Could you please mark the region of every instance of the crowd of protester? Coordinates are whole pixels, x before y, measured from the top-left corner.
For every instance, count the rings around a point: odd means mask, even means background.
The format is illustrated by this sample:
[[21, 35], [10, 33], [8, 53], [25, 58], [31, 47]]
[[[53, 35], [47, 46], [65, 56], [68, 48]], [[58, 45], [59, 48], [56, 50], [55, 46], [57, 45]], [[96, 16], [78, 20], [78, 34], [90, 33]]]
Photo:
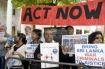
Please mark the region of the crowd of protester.
[[[5, 55], [8, 51], [13, 50], [12, 55], [12, 57], [25, 58], [25, 52], [26, 52], [25, 50], [26, 44], [39, 44], [34, 54], [35, 57], [33, 58], [36, 59], [40, 60], [42, 55], [44, 55], [40, 53], [40, 43], [56, 43], [56, 41], [54, 41], [53, 36], [52, 30], [50, 29], [45, 29], [44, 33], [41, 33], [43, 32], [39, 29], [33, 29], [33, 30], [28, 26], [26, 26], [25, 29], [25, 34], [21, 33], [21, 31], [17, 31], [17, 35], [14, 38], [14, 42], [8, 42], [8, 45], [7, 43], [6, 45], [7, 41], [3, 42], [1, 40], [0, 45], [0, 56], [3, 56], [5, 59]], [[13, 65], [10, 69], [23, 69], [21, 68], [28, 69], [41, 69], [41, 63], [35, 62], [23, 61], [17, 60], [15, 59], [16, 62]], [[75, 54], [72, 54], [71, 57], [69, 53], [68, 55], [66, 48], [61, 46], [59, 43], [59, 62], [74, 63], [75, 63]], [[88, 39], [89, 44], [96, 44], [103, 43], [104, 38], [102, 33], [99, 31], [94, 31], [96, 32], [92, 32], [89, 36], [89, 41]], [[78, 69], [78, 67], [76, 66], [60, 65], [58, 66], [60, 67], [48, 68], [45, 69], [69, 69], [71, 68], [74, 69]], [[67, 34], [65, 35], [74, 35], [74, 27], [70, 26], [67, 26], [65, 29], [67, 30]], [[13, 37], [7, 33], [6, 30], [7, 29], [6, 26], [2, 25], [1, 27], [0, 25], [0, 32], [4, 32], [5, 33], [4, 37]], [[100, 67], [94, 67], [88, 66], [89, 69], [97, 69]], [[43, 34], [44, 36], [44, 40], [41, 40], [42, 36]]]

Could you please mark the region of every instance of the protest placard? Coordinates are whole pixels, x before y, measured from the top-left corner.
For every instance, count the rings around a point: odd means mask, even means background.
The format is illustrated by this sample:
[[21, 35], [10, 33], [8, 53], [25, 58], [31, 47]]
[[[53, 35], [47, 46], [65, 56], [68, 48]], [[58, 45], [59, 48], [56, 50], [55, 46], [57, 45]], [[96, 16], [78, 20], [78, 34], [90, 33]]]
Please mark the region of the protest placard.
[[105, 44], [76, 44], [75, 47], [75, 60], [77, 64], [82, 63], [86, 64], [84, 65], [93, 66], [99, 66], [99, 67], [104, 65], [105, 63]]
[[75, 52], [75, 44], [87, 44], [88, 42], [88, 35], [82, 34], [84, 35], [78, 35], [80, 34], [76, 35], [62, 35], [62, 46], [66, 47], [68, 52], [72, 53], [73, 55]]
[[[48, 61], [59, 62], [59, 43], [41, 43], [40, 45], [40, 49], [41, 53], [43, 56], [42, 55], [41, 60]], [[56, 64], [52, 64], [46, 63], [41, 63], [41, 68], [47, 68], [58, 67], [60, 65]]]
[[4, 32], [0, 32], [0, 37], [4, 37], [5, 32], [4, 34]]
[[26, 44], [26, 58], [34, 58], [34, 53], [36, 49], [38, 46], [38, 44]]
[[16, 59], [9, 59], [7, 63], [7, 65], [8, 69], [10, 69], [16, 61], [14, 60]]

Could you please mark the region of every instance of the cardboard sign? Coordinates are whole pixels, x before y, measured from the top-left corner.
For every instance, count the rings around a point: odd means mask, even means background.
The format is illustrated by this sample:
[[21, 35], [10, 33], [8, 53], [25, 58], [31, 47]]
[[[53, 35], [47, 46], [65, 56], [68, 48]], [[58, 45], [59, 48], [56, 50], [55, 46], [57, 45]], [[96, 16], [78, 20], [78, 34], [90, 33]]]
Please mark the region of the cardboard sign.
[[22, 11], [21, 22], [23, 24], [29, 24], [44, 25], [86, 25], [84, 26], [91, 25], [104, 25], [105, 21], [105, 0], [98, 0], [96, 1], [97, 0], [83, 3], [77, 4], [66, 6], [26, 6], [22, 7]]
[[[43, 56], [41, 56], [41, 60], [48, 61], [59, 62], [59, 44], [57, 43], [41, 43], [40, 46], [40, 51]], [[41, 63], [41, 68], [47, 68], [58, 67], [60, 65], [56, 64], [44, 63]]]
[[5, 32], [0, 32], [0, 37], [4, 37]]
[[10, 69], [16, 61], [14, 60], [16, 59], [9, 59], [7, 63], [7, 65], [8, 69]]
[[34, 53], [36, 49], [38, 46], [38, 44], [26, 44], [26, 58], [34, 58]]
[[99, 66], [99, 67], [104, 65], [105, 63], [105, 44], [76, 44], [75, 47], [75, 59], [77, 60], [75, 60], [77, 64], [80, 63], [84, 63], [85, 65], [92, 66]]

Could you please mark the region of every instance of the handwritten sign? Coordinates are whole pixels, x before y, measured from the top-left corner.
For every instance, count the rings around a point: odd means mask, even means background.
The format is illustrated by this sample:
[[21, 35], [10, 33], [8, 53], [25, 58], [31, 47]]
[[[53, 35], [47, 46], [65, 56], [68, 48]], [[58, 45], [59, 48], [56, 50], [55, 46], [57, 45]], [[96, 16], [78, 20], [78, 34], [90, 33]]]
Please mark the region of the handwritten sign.
[[[41, 53], [43, 56], [42, 55], [41, 60], [48, 61], [60, 62], [59, 61], [59, 44], [57, 43], [41, 43], [40, 45], [40, 49]], [[41, 68], [47, 68], [58, 67], [60, 65], [56, 64], [52, 64], [46, 63], [41, 63]]]
[[77, 60], [75, 60], [77, 64], [80, 63], [85, 63], [85, 65], [92, 66], [99, 66], [99, 67], [104, 65], [105, 63], [105, 44], [76, 44], [75, 47], [75, 59]]
[[26, 44], [26, 58], [34, 58], [34, 53], [36, 49], [38, 46], [38, 44]]

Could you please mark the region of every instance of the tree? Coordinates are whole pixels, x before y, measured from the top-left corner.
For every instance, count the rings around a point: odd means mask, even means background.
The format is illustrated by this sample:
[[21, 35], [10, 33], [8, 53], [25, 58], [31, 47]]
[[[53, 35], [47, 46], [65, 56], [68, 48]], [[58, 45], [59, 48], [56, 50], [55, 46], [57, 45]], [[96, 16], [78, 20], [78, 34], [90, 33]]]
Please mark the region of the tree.
[[81, 1], [82, 0], [12, 0], [13, 6], [16, 8], [21, 8], [23, 6], [27, 6], [40, 5], [55, 5], [53, 6], [57, 5], [56, 6], [68, 5], [77, 3]]

